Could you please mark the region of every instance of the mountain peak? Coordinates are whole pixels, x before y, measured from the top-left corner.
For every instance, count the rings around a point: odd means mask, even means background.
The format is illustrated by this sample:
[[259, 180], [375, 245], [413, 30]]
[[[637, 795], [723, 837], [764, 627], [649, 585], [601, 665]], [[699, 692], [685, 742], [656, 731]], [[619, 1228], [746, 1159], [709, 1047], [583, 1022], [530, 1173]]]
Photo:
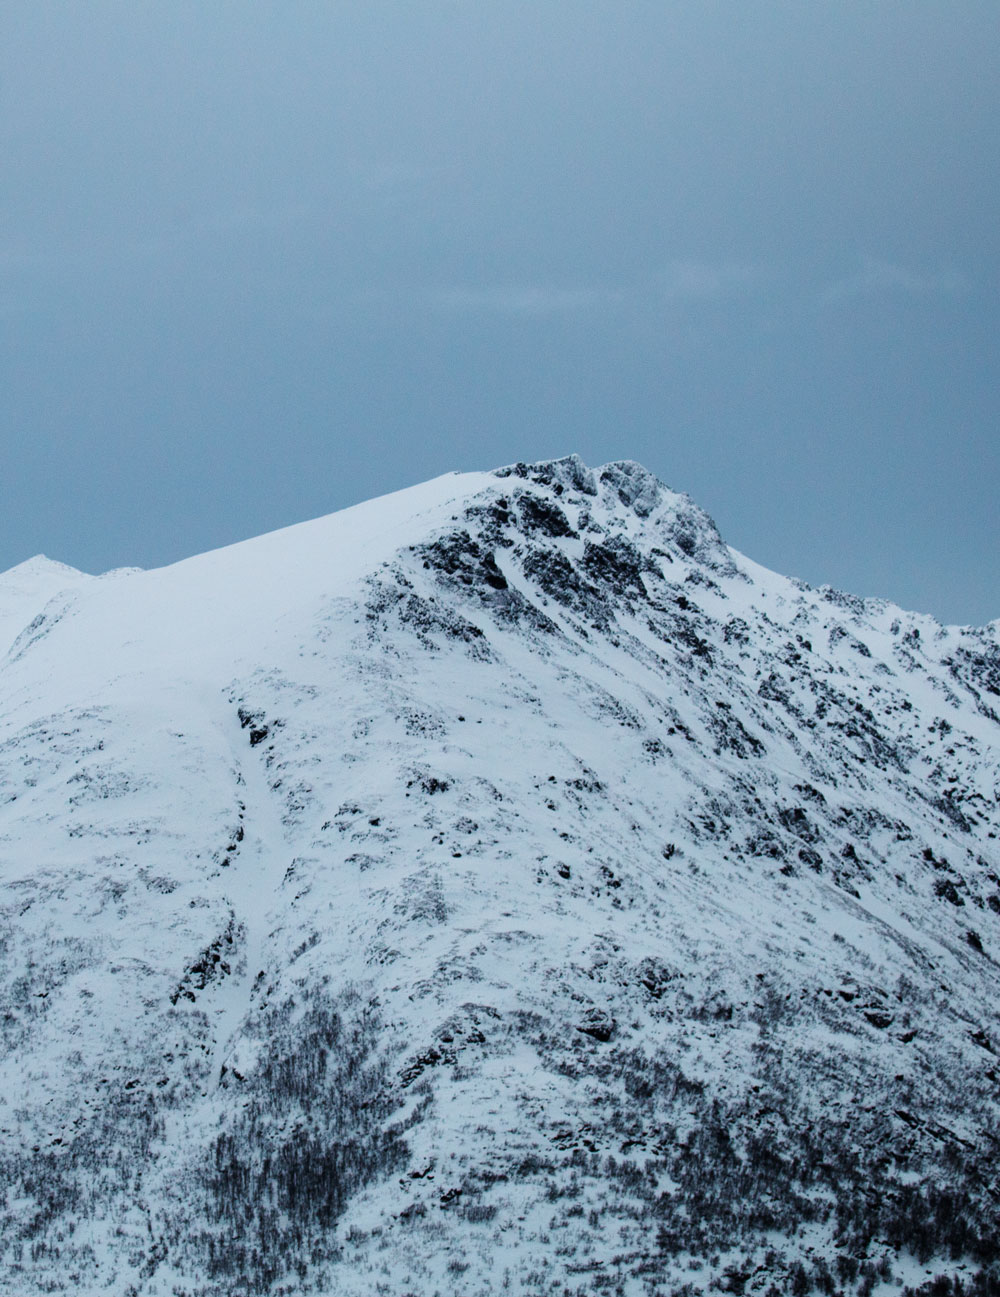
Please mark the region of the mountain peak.
[[94, 579], [83, 572], [39, 554], [0, 574], [0, 653], [9, 647], [24, 628], [42, 613], [51, 600], [90, 582]]
[[557, 494], [566, 489], [582, 494], [593, 496], [597, 494], [595, 474], [586, 466], [576, 453], [562, 458], [538, 461], [530, 464], [521, 462], [494, 470], [494, 475], [501, 478], [514, 476], [558, 489]]
[[590, 470], [576, 454], [564, 458], [530, 464], [519, 463], [495, 471], [498, 477], [517, 477], [550, 489], [558, 496], [576, 496], [581, 504], [586, 504], [584, 497], [600, 501], [610, 514], [625, 512], [658, 530], [663, 541], [677, 547], [690, 558], [731, 575], [735, 570], [731, 555], [712, 519], [685, 494], [675, 492], [639, 463], [629, 460], [614, 461]]
[[86, 574], [70, 566], [49, 558], [42, 554], [38, 554], [16, 565], [0, 574], [0, 585], [28, 585], [34, 582], [44, 582], [49, 583], [60, 580], [70, 582], [86, 578]]

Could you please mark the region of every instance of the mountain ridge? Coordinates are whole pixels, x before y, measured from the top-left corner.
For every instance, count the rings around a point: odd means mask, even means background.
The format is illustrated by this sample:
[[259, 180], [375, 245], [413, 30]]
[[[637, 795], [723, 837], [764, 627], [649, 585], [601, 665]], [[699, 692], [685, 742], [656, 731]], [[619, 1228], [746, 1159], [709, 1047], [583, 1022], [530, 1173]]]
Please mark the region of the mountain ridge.
[[[146, 572], [165, 571], [238, 550], [245, 545], [263, 545], [270, 538], [293, 537], [337, 518], [377, 506], [386, 508], [391, 501], [450, 482], [479, 482], [484, 490], [488, 484], [482, 479], [515, 477], [520, 469], [533, 473], [541, 483], [556, 483], [563, 489], [585, 483], [584, 494], [591, 494], [598, 479], [607, 472], [613, 472], [623, 481], [633, 473], [637, 481], [652, 484], [702, 516], [714, 533], [718, 543], [737, 558], [737, 566], [746, 565], [773, 577], [780, 574], [756, 562], [723, 541], [714, 522], [688, 494], [668, 487], [636, 461], [624, 460], [612, 461], [595, 469], [588, 468], [576, 453], [531, 464], [517, 463], [488, 471], [452, 471], [413, 487], [405, 488], [326, 514], [233, 542], [150, 569], [133, 566], [119, 567], [93, 575], [42, 554], [36, 555], [0, 573], [0, 583], [15, 579], [19, 585], [28, 585], [24, 578], [41, 577], [45, 586], [61, 578], [68, 584], [97, 579], [118, 578]], [[908, 611], [894, 600], [883, 596], [854, 596], [828, 584], [813, 586], [797, 577], [784, 577], [804, 590], [815, 589], [823, 595], [859, 600], [874, 607], [890, 606], [901, 612]], [[945, 629], [979, 629], [973, 623], [941, 623], [931, 614], [912, 611], [910, 615], [927, 617]], [[999, 617], [982, 624], [984, 628], [998, 626]]]

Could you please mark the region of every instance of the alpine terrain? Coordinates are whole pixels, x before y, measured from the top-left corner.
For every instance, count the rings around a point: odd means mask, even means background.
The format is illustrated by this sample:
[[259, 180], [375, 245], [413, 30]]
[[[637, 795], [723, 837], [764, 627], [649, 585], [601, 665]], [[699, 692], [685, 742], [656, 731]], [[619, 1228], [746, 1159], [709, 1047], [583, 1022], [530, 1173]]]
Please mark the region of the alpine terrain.
[[630, 461], [590, 470], [575, 457], [438, 480], [157, 571], [124, 570], [93, 578], [39, 557], [0, 576], [0, 1292], [154, 1297], [321, 1294], [349, 1297], [740, 1293], [1000, 1293], [1000, 623], [970, 629], [771, 574], [726, 546], [706, 513]]

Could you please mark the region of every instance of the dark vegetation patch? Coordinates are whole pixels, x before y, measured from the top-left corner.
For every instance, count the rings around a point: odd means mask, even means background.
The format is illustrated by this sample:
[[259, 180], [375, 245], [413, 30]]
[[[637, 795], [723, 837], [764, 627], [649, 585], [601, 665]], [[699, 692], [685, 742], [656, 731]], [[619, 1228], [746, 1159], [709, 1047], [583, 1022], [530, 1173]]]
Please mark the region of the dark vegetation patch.
[[191, 1169], [191, 1192], [202, 1201], [201, 1210], [187, 1215], [167, 1234], [168, 1255], [180, 1271], [206, 1275], [205, 1297], [228, 1297], [233, 1291], [269, 1295], [283, 1276], [320, 1271], [337, 1257], [333, 1227], [353, 1195], [375, 1179], [391, 1175], [406, 1162], [407, 1150], [401, 1127], [390, 1122], [393, 1105], [386, 1063], [379, 1053], [380, 1023], [375, 1013], [342, 997], [340, 1003], [316, 997], [299, 1018], [286, 1004], [266, 1010], [255, 1029], [269, 1042], [252, 1073], [237, 1080], [231, 1073], [224, 1080], [234, 1099], [229, 1115], [203, 1161]]
[[[919, 1292], [1000, 1293], [1000, 1204], [995, 1187], [991, 1104], [974, 1106], [976, 1134], [959, 1135], [923, 1115], [921, 1097], [903, 1077], [884, 1077], [856, 1106], [827, 1102], [843, 1092], [844, 1075], [829, 1076], [828, 1058], [796, 1044], [802, 1029], [801, 1011], [781, 987], [764, 982], [751, 1007], [718, 1000], [688, 1008], [691, 1015], [711, 1023], [713, 1032], [755, 1025], [759, 1033], [747, 1086], [722, 1098], [710, 1083], [690, 1076], [670, 1049], [654, 1053], [614, 1043], [613, 1030], [597, 1050], [582, 1044], [572, 1049], [537, 1016], [523, 1015], [522, 1026], [546, 1067], [574, 1079], [600, 1099], [601, 1122], [563, 1121], [547, 1135], [553, 1155], [506, 1169], [511, 1179], [539, 1179], [567, 1217], [578, 1200], [600, 1203], [592, 1227], [633, 1219], [648, 1241], [623, 1259], [618, 1278], [646, 1276], [663, 1281], [686, 1256], [706, 1260], [725, 1253], [747, 1257], [745, 1276], [767, 1270], [773, 1293], [869, 1294], [880, 1279], [890, 1279], [897, 1254], [953, 1272], [959, 1261], [968, 1266], [958, 1288], [924, 1285]], [[895, 1017], [856, 986], [832, 1000], [879, 1032], [889, 1030]], [[648, 959], [638, 966], [639, 983], [655, 1005], [682, 1002], [669, 969]], [[833, 1242], [824, 1260], [803, 1260], [798, 1234], [811, 1226]], [[937, 1118], [941, 1116], [939, 1081], [931, 1080], [925, 1093]], [[474, 1205], [485, 1188], [469, 1180], [463, 1187], [463, 1202]], [[738, 1261], [721, 1289], [740, 1292]]]

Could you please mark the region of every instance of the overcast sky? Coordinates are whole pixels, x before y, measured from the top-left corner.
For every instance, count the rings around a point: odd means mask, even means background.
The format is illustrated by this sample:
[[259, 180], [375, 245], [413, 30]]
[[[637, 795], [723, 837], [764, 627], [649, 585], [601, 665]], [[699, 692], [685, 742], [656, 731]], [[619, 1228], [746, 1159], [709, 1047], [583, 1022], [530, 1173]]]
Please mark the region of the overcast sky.
[[1000, 618], [1000, 372], [1000, 11], [995, 0], [397, 0], [5, 0], [0, 15], [0, 432], [3, 450], [0, 570], [40, 551], [91, 572], [122, 564], [156, 565], [307, 518], [446, 472], [577, 452], [591, 464], [634, 458], [702, 504], [733, 545], [774, 569], [965, 622]]

